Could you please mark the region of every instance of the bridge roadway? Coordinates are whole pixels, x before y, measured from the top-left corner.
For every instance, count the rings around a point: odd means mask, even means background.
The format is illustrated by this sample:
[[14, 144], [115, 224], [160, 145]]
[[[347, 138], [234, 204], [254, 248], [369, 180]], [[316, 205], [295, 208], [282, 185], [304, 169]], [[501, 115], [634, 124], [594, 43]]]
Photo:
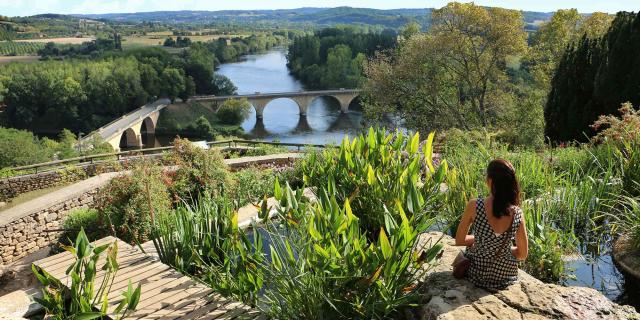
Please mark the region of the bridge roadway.
[[[172, 103], [169, 99], [160, 99], [154, 102], [143, 106], [113, 121], [89, 134], [84, 138], [80, 140], [80, 144], [88, 144], [97, 134], [103, 140], [111, 144], [115, 151], [123, 147], [142, 147], [142, 135], [154, 133], [161, 110]], [[187, 102], [211, 102], [216, 104], [231, 99], [246, 98], [256, 111], [256, 117], [261, 120], [264, 110], [269, 103], [276, 99], [286, 98], [295, 101], [300, 110], [300, 116], [306, 116], [307, 110], [310, 105], [316, 98], [324, 96], [333, 98], [339, 102], [341, 108], [341, 112], [346, 113], [350, 105], [361, 92], [357, 89], [341, 89], [337, 90], [303, 91], [296, 92], [264, 93], [255, 92], [255, 94], [224, 96], [193, 96]]]

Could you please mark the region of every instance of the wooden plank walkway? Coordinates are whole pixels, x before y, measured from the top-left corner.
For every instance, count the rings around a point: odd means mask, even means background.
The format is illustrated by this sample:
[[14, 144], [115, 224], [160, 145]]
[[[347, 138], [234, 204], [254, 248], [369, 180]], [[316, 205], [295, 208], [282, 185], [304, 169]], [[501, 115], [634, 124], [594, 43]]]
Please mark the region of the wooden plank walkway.
[[[97, 245], [118, 242], [118, 258], [119, 268], [112, 286], [108, 294], [109, 304], [109, 317], [115, 318], [113, 312], [122, 299], [122, 293], [127, 287], [130, 279], [134, 287], [141, 283], [141, 294], [140, 301], [135, 312], [129, 315], [124, 319], [260, 319], [264, 318], [258, 311], [242, 303], [221, 296], [208, 287], [185, 276], [151, 256], [143, 253], [137, 247], [133, 247], [115, 237], [107, 237], [93, 242]], [[34, 264], [69, 286], [71, 281], [64, 271], [74, 262], [72, 255], [66, 251], [35, 262]], [[104, 271], [98, 270], [96, 277], [96, 283], [100, 283], [104, 276]], [[98, 260], [98, 266], [103, 266], [106, 253]]]

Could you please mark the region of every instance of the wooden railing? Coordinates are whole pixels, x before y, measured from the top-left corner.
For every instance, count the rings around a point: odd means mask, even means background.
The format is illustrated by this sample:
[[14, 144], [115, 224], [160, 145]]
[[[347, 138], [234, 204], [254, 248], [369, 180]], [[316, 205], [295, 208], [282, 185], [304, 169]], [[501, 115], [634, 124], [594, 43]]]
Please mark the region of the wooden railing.
[[[89, 155], [29, 165], [14, 167], [9, 167], [1, 169], [5, 178], [48, 171], [60, 168], [70, 164], [79, 165], [93, 164], [110, 160], [118, 160], [125, 158], [159, 154], [174, 148], [173, 146], [165, 146], [167, 147], [146, 148], [110, 153]], [[246, 146], [269, 145], [294, 148], [300, 151], [305, 148], [324, 148], [328, 145], [318, 144], [305, 144], [248, 140], [236, 139], [230, 140], [206, 142], [209, 147], [221, 146], [231, 148], [242, 146]]]

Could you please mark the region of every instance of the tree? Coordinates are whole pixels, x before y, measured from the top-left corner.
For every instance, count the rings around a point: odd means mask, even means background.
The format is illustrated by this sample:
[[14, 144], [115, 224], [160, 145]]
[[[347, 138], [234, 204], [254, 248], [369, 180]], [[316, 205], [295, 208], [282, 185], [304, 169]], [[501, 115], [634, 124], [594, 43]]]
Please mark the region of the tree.
[[374, 118], [390, 113], [401, 117], [409, 128], [427, 131], [437, 128], [457, 127], [468, 128], [479, 126], [486, 127], [496, 124], [505, 106], [502, 102], [509, 93], [507, 84], [506, 63], [507, 57], [523, 55], [527, 49], [523, 18], [520, 12], [498, 8], [485, 8], [471, 4], [451, 3], [432, 12], [432, 26], [427, 33], [413, 36], [403, 42], [396, 53], [379, 55], [369, 61], [364, 69], [368, 79], [364, 86], [365, 94], [365, 115]]
[[421, 26], [417, 23], [417, 22], [413, 21], [403, 27], [402, 32], [402, 36], [404, 39], [408, 39], [417, 34], [420, 33]]
[[219, 107], [216, 113], [217, 116], [223, 124], [234, 125], [239, 125], [249, 116], [251, 108], [251, 104], [247, 101], [246, 97], [241, 99], [229, 99], [222, 103]]
[[608, 29], [613, 19], [612, 16], [605, 13], [595, 12], [585, 19], [576, 9], [567, 9], [556, 11], [549, 21], [543, 24], [539, 29], [532, 37], [532, 48], [526, 60], [530, 70], [536, 81], [543, 89], [547, 90], [556, 68], [564, 52], [568, 46], [578, 41], [582, 36], [586, 34], [588, 38], [593, 39], [602, 36]]
[[602, 115], [615, 114], [621, 103], [628, 102], [640, 104], [640, 42], [640, 15], [623, 12], [618, 14], [604, 37], [592, 39], [585, 34], [580, 41], [570, 46], [562, 56], [551, 83], [551, 88], [545, 108], [545, 134], [553, 140], [558, 142], [575, 140], [584, 141], [596, 133], [590, 126]]
[[168, 47], [174, 47], [176, 46], [176, 42], [175, 41], [172, 37], [169, 37], [164, 41], [163, 46]]
[[606, 13], [598, 12], [594, 12], [585, 19], [582, 22], [579, 32], [580, 36], [586, 34], [587, 38], [593, 39], [601, 37], [607, 32], [613, 21], [615, 16]]
[[50, 160], [51, 155], [48, 149], [43, 148], [37, 138], [31, 133], [27, 131], [10, 128], [4, 128], [0, 127], [0, 168], [32, 164], [33, 163], [44, 162]]
[[209, 139], [212, 138], [214, 130], [210, 123], [204, 116], [200, 116], [200, 117], [196, 119], [195, 123], [189, 125], [187, 129], [191, 135], [201, 138]]
[[173, 102], [186, 88], [185, 79], [179, 69], [173, 68], [167, 68], [163, 71], [161, 79], [163, 84], [163, 91]]
[[219, 95], [223, 96], [228, 95], [237, 95], [237, 88], [229, 78], [223, 75], [219, 74], [214, 74], [212, 82], [214, 88], [213, 95]]

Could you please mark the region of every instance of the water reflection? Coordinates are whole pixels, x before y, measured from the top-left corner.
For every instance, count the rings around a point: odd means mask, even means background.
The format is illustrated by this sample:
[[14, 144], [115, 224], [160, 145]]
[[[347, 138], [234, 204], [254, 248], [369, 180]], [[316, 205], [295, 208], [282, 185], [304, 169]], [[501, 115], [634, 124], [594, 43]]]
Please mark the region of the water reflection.
[[[340, 103], [334, 97], [318, 97], [312, 101], [308, 108], [306, 117], [301, 117], [298, 105], [292, 100], [284, 98], [271, 101], [265, 108], [262, 120], [256, 120], [255, 111], [251, 109], [251, 116], [241, 125], [249, 137], [254, 139], [277, 140], [288, 142], [320, 144], [329, 143], [339, 143], [345, 134], [354, 135], [360, 132], [362, 115], [357, 106], [345, 114], [340, 113]], [[217, 72], [230, 78], [238, 88], [239, 94], [246, 94], [258, 92], [288, 92], [304, 90], [302, 84], [289, 74], [286, 64], [286, 57], [285, 52], [280, 50], [258, 55], [249, 55], [239, 62], [221, 65]]]

